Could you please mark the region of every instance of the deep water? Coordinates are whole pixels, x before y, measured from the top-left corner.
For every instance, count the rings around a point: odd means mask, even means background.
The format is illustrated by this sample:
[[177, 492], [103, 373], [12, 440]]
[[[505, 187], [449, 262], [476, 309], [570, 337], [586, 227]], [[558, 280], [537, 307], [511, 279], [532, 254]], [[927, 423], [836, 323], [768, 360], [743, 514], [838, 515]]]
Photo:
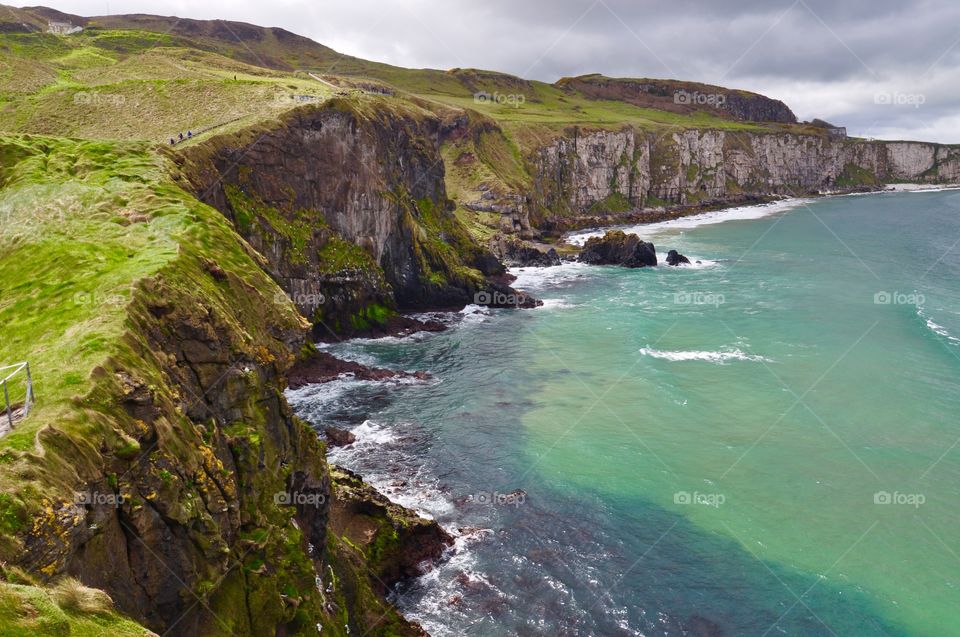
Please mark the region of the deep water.
[[450, 318], [450, 331], [404, 339], [357, 341], [329, 346], [337, 355], [382, 366], [432, 372], [432, 382], [370, 383], [348, 380], [289, 393], [298, 412], [315, 424], [351, 427], [359, 437], [357, 444], [332, 452], [333, 460], [360, 472], [394, 499], [432, 515], [460, 535], [449, 561], [398, 592], [399, 607], [437, 636], [448, 635], [930, 635], [960, 634], [960, 192], [944, 191], [838, 197], [728, 213], [636, 230], [655, 242], [662, 257], [672, 247], [701, 263], [692, 267], [631, 270], [574, 265], [518, 271], [518, 283], [547, 301], [538, 311], [487, 311], [474, 307]]

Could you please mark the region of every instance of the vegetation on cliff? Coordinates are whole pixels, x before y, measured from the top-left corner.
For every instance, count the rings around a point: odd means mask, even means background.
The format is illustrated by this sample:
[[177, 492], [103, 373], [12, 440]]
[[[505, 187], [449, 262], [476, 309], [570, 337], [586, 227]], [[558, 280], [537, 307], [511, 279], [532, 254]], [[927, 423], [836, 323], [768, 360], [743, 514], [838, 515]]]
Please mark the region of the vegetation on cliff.
[[144, 16], [68, 17], [85, 30], [70, 37], [43, 33], [51, 9], [8, 9], [0, 19], [0, 362], [30, 361], [38, 403], [0, 443], [0, 634], [149, 634], [147, 628], [184, 634], [316, 634], [418, 635], [384, 600], [384, 594], [421, 559], [437, 557], [448, 539], [438, 527], [394, 506], [349, 473], [330, 470], [316, 432], [293, 416], [283, 397], [284, 378], [310, 333], [357, 334], [388, 324], [399, 310], [465, 304], [504, 273], [484, 244], [514, 245], [498, 233], [531, 238], [549, 221], [557, 228], [652, 206], [715, 203], [798, 188], [867, 187], [911, 174], [935, 182], [958, 172], [955, 149], [830, 140], [825, 130], [794, 124], [778, 102], [727, 90], [738, 111], [668, 106], [670, 91], [718, 88], [591, 76], [548, 84], [475, 69], [411, 70], [351, 58], [281, 29]]
[[[0, 441], [0, 560], [24, 571], [7, 570], [0, 623], [14, 633], [17, 626], [40, 626], [47, 634], [97, 634], [93, 626], [110, 627], [114, 634], [145, 634], [103, 604], [102, 612], [84, 612], [57, 600], [57, 588], [68, 574], [110, 592], [119, 610], [160, 632], [176, 627], [179, 634], [262, 634], [282, 628], [293, 635], [325, 626], [325, 634], [341, 635], [352, 629], [372, 634], [402, 634], [394, 628], [404, 622], [377, 594], [348, 598], [335, 582], [349, 576], [358, 582], [369, 576], [359, 565], [343, 562], [341, 543], [328, 537], [326, 522], [331, 494], [323, 446], [311, 428], [294, 418], [281, 395], [285, 371], [304, 342], [307, 324], [284, 293], [261, 267], [262, 258], [238, 237], [225, 217], [177, 186], [170, 175], [176, 170], [166, 154], [146, 144], [67, 140], [35, 136], [0, 138], [0, 360], [30, 360], [39, 397], [31, 415]], [[30, 572], [26, 584], [8, 574]]]

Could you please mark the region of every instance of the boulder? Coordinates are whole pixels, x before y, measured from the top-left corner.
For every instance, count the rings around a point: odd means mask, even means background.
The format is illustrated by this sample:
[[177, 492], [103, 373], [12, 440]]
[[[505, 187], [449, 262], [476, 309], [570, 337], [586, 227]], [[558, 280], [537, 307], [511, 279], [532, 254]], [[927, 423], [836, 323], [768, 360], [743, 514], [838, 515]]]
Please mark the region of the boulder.
[[356, 442], [356, 436], [351, 432], [347, 430], [331, 426], [324, 427], [325, 436], [330, 446], [335, 447], [342, 447], [347, 446]]
[[559, 255], [553, 247], [538, 245], [513, 236], [499, 234], [490, 241], [490, 249], [507, 265], [511, 267], [548, 267], [560, 265], [561, 261]]
[[618, 265], [630, 268], [635, 268], [658, 265], [654, 244], [642, 240], [635, 234], [626, 234], [621, 230], [608, 231], [604, 237], [593, 237], [588, 240], [580, 253], [579, 261], [594, 265]]
[[685, 256], [679, 253], [675, 250], [669, 250], [666, 260], [667, 264], [671, 266], [678, 266], [682, 264], [691, 264], [690, 260]]

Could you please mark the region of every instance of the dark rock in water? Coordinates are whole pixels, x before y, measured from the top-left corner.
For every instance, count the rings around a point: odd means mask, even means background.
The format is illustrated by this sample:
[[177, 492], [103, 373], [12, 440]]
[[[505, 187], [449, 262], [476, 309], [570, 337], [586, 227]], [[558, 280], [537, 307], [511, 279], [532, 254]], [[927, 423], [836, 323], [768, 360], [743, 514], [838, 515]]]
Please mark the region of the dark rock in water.
[[560, 265], [562, 261], [554, 248], [547, 246], [540, 246], [516, 237], [499, 234], [490, 240], [490, 249], [502, 259], [505, 264], [512, 267], [548, 267]]
[[326, 352], [316, 351], [306, 358], [296, 363], [288, 373], [288, 386], [292, 389], [298, 389], [309, 384], [322, 384], [338, 379], [341, 374], [351, 374], [359, 380], [365, 380], [378, 381], [401, 378], [415, 378], [421, 380], [429, 379], [430, 375], [425, 372], [400, 372], [381, 368], [369, 367], [355, 362], [338, 359]]
[[331, 426], [327, 426], [324, 430], [324, 433], [330, 445], [336, 447], [343, 447], [352, 444], [357, 441], [354, 434], [347, 430]]
[[669, 250], [666, 260], [667, 264], [671, 266], [678, 266], [682, 264], [691, 264], [690, 260], [685, 256], [679, 253], [675, 250]]
[[592, 237], [586, 242], [578, 260], [582, 262], [594, 265], [619, 265], [630, 268], [635, 268], [658, 265], [655, 248], [653, 244], [642, 240], [635, 234], [628, 235], [621, 231], [615, 230], [606, 233], [604, 237]]
[[688, 630], [687, 634], [693, 637], [723, 637], [725, 633], [719, 625], [703, 616], [695, 615], [690, 618], [687, 628]]

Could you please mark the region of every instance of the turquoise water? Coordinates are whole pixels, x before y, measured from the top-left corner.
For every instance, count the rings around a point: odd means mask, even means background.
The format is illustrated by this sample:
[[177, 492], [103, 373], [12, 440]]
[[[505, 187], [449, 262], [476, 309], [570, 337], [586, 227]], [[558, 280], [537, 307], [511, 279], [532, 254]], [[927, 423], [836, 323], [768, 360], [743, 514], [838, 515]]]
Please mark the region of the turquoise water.
[[405, 340], [352, 341], [331, 350], [365, 362], [434, 373], [430, 383], [399, 385], [348, 381], [290, 394], [297, 409], [312, 422], [353, 427], [361, 437], [356, 445], [334, 452], [334, 460], [361, 471], [394, 498], [431, 514], [461, 535], [449, 562], [399, 592], [400, 607], [437, 635], [960, 635], [960, 223], [960, 193], [948, 191], [831, 198], [798, 204], [757, 219], [683, 227], [638, 228], [664, 252], [672, 247], [703, 263], [695, 267], [630, 270], [573, 265], [519, 272], [521, 283], [548, 303], [535, 311], [482, 313], [470, 307], [446, 333]]

